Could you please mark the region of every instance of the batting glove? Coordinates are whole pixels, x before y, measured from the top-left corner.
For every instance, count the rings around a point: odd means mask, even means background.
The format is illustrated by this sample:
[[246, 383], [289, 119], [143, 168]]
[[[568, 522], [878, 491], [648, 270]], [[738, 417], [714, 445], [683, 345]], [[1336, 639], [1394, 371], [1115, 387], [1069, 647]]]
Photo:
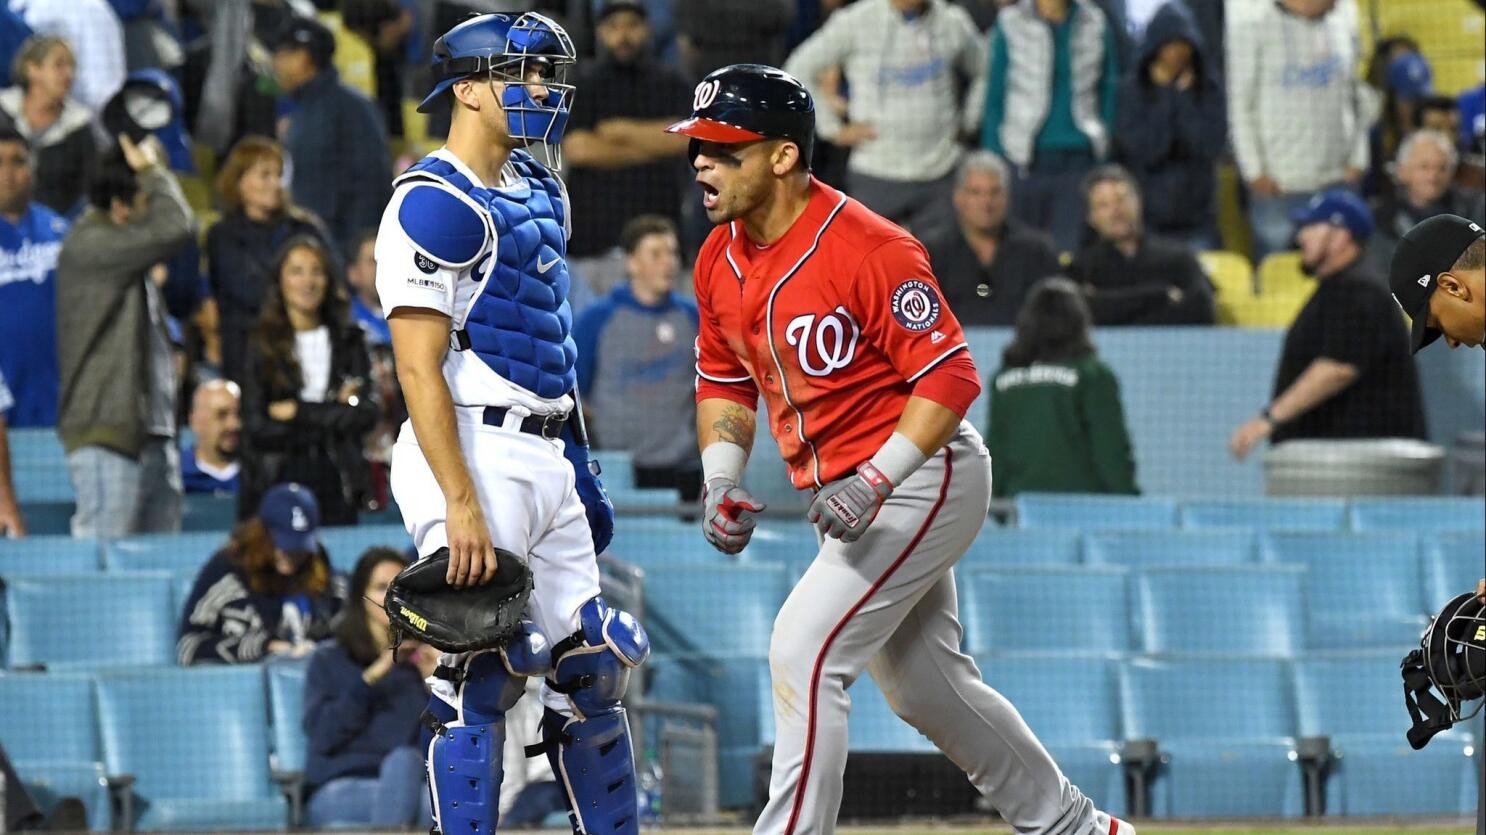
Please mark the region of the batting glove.
[[729, 478], [714, 477], [705, 484], [703, 495], [704, 508], [703, 525], [704, 538], [715, 548], [725, 554], [734, 555], [742, 551], [750, 540], [756, 525], [754, 514], [763, 511], [766, 506]]
[[823, 536], [839, 539], [844, 542], [854, 542], [859, 538], [875, 518], [884, 502], [892, 494], [894, 487], [882, 473], [868, 461], [859, 465], [855, 474], [828, 484], [818, 492], [807, 513], [807, 518]]

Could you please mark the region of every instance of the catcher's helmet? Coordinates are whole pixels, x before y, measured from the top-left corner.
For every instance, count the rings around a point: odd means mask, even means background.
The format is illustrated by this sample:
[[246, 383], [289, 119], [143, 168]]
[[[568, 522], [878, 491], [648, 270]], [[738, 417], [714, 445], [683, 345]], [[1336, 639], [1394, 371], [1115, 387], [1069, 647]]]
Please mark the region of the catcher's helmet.
[[812, 96], [800, 81], [780, 69], [758, 64], [735, 64], [711, 72], [696, 86], [691, 116], [666, 128], [668, 132], [692, 137], [693, 158], [697, 143], [704, 141], [731, 144], [767, 138], [788, 139], [796, 144], [808, 170], [812, 152], [815, 129], [815, 112]]
[[[1448, 602], [1423, 633], [1420, 647], [1407, 655], [1401, 665], [1405, 691], [1405, 702], [1414, 724], [1406, 735], [1413, 749], [1422, 749], [1432, 736], [1474, 716], [1483, 707], [1480, 703], [1465, 713], [1461, 704], [1486, 697], [1486, 608], [1473, 592], [1460, 595]], [[1443, 703], [1430, 692], [1431, 687], [1445, 698]]]

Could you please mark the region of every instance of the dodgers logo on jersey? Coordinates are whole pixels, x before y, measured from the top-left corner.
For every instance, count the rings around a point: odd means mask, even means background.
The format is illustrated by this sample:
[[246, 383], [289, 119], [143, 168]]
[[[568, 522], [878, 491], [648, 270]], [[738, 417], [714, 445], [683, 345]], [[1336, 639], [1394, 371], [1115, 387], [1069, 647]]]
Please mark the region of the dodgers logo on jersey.
[[894, 292], [891, 301], [891, 312], [897, 322], [903, 327], [914, 332], [923, 332], [935, 326], [939, 321], [941, 310], [941, 304], [936, 291], [933, 286], [921, 280], [911, 279], [900, 284]]
[[799, 366], [809, 376], [824, 377], [851, 364], [860, 335], [860, 327], [844, 307], [839, 306], [832, 312], [819, 317], [814, 314], [806, 314], [793, 318], [786, 327], [785, 336], [789, 345], [797, 348]]

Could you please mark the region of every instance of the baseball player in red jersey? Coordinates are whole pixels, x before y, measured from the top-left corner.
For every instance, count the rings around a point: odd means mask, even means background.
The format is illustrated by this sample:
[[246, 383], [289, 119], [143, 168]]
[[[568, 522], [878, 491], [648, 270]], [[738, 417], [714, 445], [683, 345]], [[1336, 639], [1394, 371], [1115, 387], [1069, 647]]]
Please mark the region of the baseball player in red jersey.
[[747, 546], [761, 505], [738, 484], [754, 437], [760, 393], [795, 487], [813, 492], [807, 516], [821, 534], [821, 549], [777, 615], [770, 650], [776, 735], [769, 800], [755, 826], [756, 833], [799, 835], [834, 831], [847, 752], [848, 688], [866, 669], [897, 713], [953, 759], [1017, 833], [1056, 835], [1134, 835], [1133, 827], [1100, 811], [1065, 777], [1013, 707], [983, 682], [973, 661], [961, 651], [953, 567], [986, 519], [990, 494], [990, 459], [978, 433], [962, 418], [981, 387], [960, 326], [943, 301], [923, 247], [909, 234], [808, 174], [815, 115], [810, 96], [797, 80], [775, 68], [737, 64], [711, 73], [696, 89], [692, 115], [668, 129], [692, 137], [691, 155], [708, 217], [716, 226], [699, 254], [694, 274], [701, 322], [698, 343], [698, 428], [706, 480], [703, 534], [716, 548], [732, 555]]

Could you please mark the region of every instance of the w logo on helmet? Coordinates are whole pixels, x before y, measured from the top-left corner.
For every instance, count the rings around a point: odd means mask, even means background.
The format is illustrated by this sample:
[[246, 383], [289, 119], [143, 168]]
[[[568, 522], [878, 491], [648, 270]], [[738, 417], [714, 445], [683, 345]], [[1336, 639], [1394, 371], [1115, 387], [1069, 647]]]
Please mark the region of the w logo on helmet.
[[720, 80], [703, 80], [695, 89], [693, 103], [693, 110], [698, 111], [706, 109], [712, 105], [720, 91], [721, 85]]

